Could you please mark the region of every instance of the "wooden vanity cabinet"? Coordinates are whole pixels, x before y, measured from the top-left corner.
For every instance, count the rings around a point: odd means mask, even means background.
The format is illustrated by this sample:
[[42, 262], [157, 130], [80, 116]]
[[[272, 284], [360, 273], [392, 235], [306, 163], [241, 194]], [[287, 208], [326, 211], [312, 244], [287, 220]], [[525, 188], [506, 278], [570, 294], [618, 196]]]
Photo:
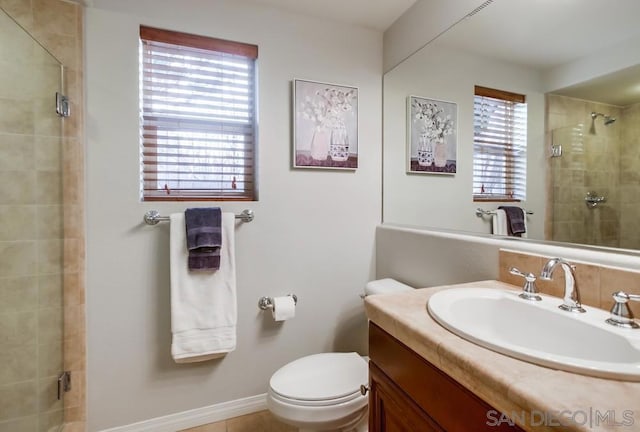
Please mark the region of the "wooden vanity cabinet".
[[524, 431], [517, 426], [502, 422], [498, 425], [490, 425], [500, 414], [487, 415], [493, 408], [474, 394], [376, 325], [370, 322], [369, 329], [370, 375], [369, 418], [369, 432], [421, 432], [444, 431], [448, 432], [515, 431]]

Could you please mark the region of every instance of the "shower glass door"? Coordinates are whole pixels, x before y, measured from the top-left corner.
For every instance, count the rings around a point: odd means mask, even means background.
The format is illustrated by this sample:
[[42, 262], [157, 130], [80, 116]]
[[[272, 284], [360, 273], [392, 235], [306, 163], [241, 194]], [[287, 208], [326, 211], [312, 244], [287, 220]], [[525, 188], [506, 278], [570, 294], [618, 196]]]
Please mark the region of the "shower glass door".
[[61, 91], [62, 71], [61, 64], [0, 8], [0, 344], [0, 432], [50, 432], [59, 430], [63, 421], [63, 403], [58, 398], [58, 377], [63, 369], [63, 285], [62, 160], [62, 121], [55, 111], [55, 94]]

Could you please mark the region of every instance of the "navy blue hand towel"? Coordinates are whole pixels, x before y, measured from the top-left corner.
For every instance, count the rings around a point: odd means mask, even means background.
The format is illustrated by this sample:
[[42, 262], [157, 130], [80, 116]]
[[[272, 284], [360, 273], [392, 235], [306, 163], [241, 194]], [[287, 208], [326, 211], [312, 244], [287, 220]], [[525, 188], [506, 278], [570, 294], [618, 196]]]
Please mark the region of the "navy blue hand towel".
[[220, 251], [222, 243], [221, 216], [221, 209], [216, 207], [214, 208], [190, 208], [185, 210], [185, 222], [186, 228], [187, 248], [189, 253], [188, 262], [188, 268], [191, 270], [218, 270], [220, 267]]
[[515, 206], [501, 206], [497, 208], [504, 210], [506, 214], [507, 218], [507, 226], [509, 234], [510, 235], [519, 237], [526, 232], [525, 217], [525, 212], [522, 208]]

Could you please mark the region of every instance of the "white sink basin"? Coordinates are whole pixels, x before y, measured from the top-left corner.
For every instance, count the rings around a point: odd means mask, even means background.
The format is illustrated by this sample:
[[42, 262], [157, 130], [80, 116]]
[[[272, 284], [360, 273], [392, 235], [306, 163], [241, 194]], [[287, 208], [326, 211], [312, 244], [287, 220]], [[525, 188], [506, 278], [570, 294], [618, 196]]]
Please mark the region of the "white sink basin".
[[543, 300], [536, 302], [521, 299], [516, 291], [482, 288], [454, 288], [435, 293], [428, 301], [428, 310], [431, 316], [445, 328], [463, 338], [494, 351], [533, 363], [557, 369], [599, 377], [635, 381], [640, 381], [640, 330], [616, 328], [604, 322], [610, 316], [606, 311], [585, 306], [586, 313], [574, 313], [562, 311], [557, 306], [563, 301], [558, 298], [542, 295]]

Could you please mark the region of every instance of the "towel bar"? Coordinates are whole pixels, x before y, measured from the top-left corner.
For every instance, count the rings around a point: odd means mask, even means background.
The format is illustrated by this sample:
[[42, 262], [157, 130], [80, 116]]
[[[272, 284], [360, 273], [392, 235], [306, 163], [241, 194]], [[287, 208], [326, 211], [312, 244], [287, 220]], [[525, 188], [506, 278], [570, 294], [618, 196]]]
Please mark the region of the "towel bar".
[[[144, 222], [149, 225], [155, 225], [161, 222], [169, 221], [171, 219], [167, 216], [160, 216], [159, 212], [155, 210], [151, 210], [146, 212], [143, 218]], [[254, 218], [254, 214], [253, 210], [245, 209], [240, 214], [236, 214], [234, 218], [239, 219], [243, 222], [251, 222]]]
[[[477, 208], [475, 212], [475, 213], [477, 217], [481, 217], [489, 215], [494, 215], [496, 214], [495, 211], [484, 210], [480, 208]], [[532, 215], [535, 213], [532, 211], [525, 210], [525, 213], [528, 215]]]

